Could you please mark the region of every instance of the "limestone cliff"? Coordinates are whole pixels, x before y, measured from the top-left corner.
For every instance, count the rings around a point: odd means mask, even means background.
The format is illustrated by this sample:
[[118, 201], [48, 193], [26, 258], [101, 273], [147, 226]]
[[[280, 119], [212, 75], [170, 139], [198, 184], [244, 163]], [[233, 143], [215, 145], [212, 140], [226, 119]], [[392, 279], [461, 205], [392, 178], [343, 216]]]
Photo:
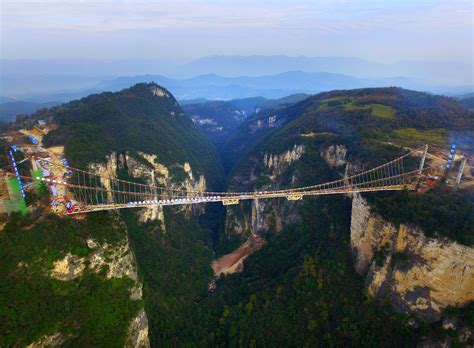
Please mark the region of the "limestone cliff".
[[347, 149], [344, 145], [340, 145], [334, 144], [327, 148], [323, 151], [321, 151], [321, 156], [331, 168], [346, 164], [346, 159]]
[[[111, 245], [106, 243], [102, 245], [92, 239], [87, 240], [87, 244], [90, 250], [89, 256], [82, 258], [75, 257], [68, 255], [65, 259], [54, 262], [54, 267], [51, 273], [51, 276], [61, 280], [69, 280], [75, 277], [80, 276], [85, 269], [85, 264], [91, 270], [95, 272], [100, 272], [106, 269], [106, 278], [115, 278], [128, 277], [134, 281], [134, 285], [130, 290], [130, 298], [133, 300], [140, 300], [143, 298], [142, 289], [142, 285], [138, 278], [136, 262], [134, 258], [127, 236], [119, 243]], [[143, 307], [137, 315], [130, 323], [128, 337], [126, 347], [149, 347], [148, 330], [148, 319]], [[76, 262], [71, 262], [74, 258]]]
[[[189, 163], [175, 164], [172, 168], [161, 163], [156, 155], [140, 152], [133, 154], [112, 152], [106, 159], [105, 163], [94, 163], [89, 165], [89, 170], [107, 178], [117, 178], [118, 170], [126, 171], [130, 176], [144, 180], [147, 184], [174, 190], [199, 191], [206, 191], [206, 181], [203, 175], [196, 177]], [[88, 245], [92, 252], [84, 259], [70, 254], [55, 263], [51, 276], [61, 280], [67, 280], [79, 277], [87, 267], [96, 272], [107, 269], [107, 277], [120, 277], [125, 276], [130, 278], [135, 282], [135, 286], [131, 289], [131, 299], [142, 299], [142, 285], [138, 280], [136, 265], [127, 237], [122, 244], [114, 245], [99, 245], [96, 241], [88, 240]], [[130, 323], [126, 347], [149, 347], [147, 315], [143, 307]], [[162, 232], [167, 231], [162, 207], [156, 206], [137, 210], [139, 222], [146, 222], [156, 220], [161, 222]], [[184, 211], [187, 216], [204, 213], [204, 205], [200, 205], [196, 207], [186, 206], [175, 208]], [[108, 189], [110, 184], [109, 180], [102, 180], [101, 184]], [[181, 174], [179, 178], [173, 177], [172, 170]]]
[[[134, 282], [130, 289], [130, 299], [135, 301], [143, 299], [142, 288], [143, 286], [138, 277], [136, 260], [131, 250], [129, 241], [127, 235], [124, 235], [122, 239], [114, 242], [100, 242], [91, 238], [87, 240], [87, 255], [83, 256], [79, 256], [69, 253], [61, 259], [54, 261], [51, 269], [46, 270], [49, 277], [65, 282], [82, 277], [86, 271], [97, 273], [109, 279], [128, 277]], [[144, 308], [141, 308], [135, 317], [130, 322], [126, 343], [126, 347], [150, 347], [148, 335], [148, 320]], [[41, 337], [38, 341], [31, 343], [28, 347], [41, 347], [58, 346], [69, 340], [74, 335], [60, 332], [55, 332], [54, 334]], [[111, 218], [113, 224], [121, 224], [117, 219]], [[21, 262], [17, 267], [27, 267], [29, 266]]]
[[[175, 164], [174, 166], [184, 173], [183, 177], [179, 181], [169, 173], [172, 169], [160, 163], [156, 155], [148, 154], [141, 152], [133, 156], [129, 153], [119, 153], [112, 152], [107, 158], [106, 163], [95, 163], [89, 165], [89, 169], [103, 177], [116, 178], [117, 169], [125, 169], [131, 176], [145, 180], [148, 185], [152, 185], [174, 190], [197, 191], [206, 191], [206, 181], [204, 176], [200, 175], [196, 178], [189, 163]], [[157, 205], [147, 208], [142, 208], [138, 213], [140, 222], [144, 222], [156, 220], [161, 221], [163, 230], [165, 230], [165, 222], [162, 207]], [[202, 214], [204, 211], [204, 206], [200, 205], [195, 207], [189, 206], [183, 206], [179, 208], [184, 211], [189, 216], [196, 214]], [[102, 180], [102, 185], [108, 189], [110, 184], [108, 180]]]
[[[256, 235], [261, 236], [270, 231], [274, 231], [278, 233], [286, 226], [299, 221], [299, 216], [294, 209], [295, 203], [280, 199], [282, 200], [252, 200], [251, 202], [234, 207], [228, 208], [226, 218], [226, 235], [238, 235], [242, 237], [247, 237], [251, 235]], [[264, 184], [255, 189], [258, 177], [253, 174], [256, 170], [254, 169], [247, 184], [254, 189], [261, 191], [267, 190], [278, 184], [279, 179], [285, 172], [291, 164], [297, 161], [305, 154], [305, 146], [295, 144], [285, 152], [274, 154], [266, 151], [256, 165], [260, 166], [260, 176], [269, 178], [270, 182]]]
[[279, 154], [265, 153], [263, 159], [263, 163], [265, 167], [271, 170], [271, 176], [274, 180], [283, 173], [287, 169], [289, 165], [298, 160], [302, 157], [305, 151], [304, 145], [297, 145], [295, 144], [292, 148], [283, 153]]
[[[278, 233], [286, 226], [294, 224], [300, 220], [297, 209], [298, 203], [288, 201], [281, 199], [279, 200], [258, 200], [242, 205], [228, 209], [226, 217], [226, 234], [229, 235], [235, 234], [241, 236], [257, 235], [261, 236], [271, 231]], [[260, 176], [267, 177], [270, 181], [258, 188], [253, 188], [261, 191], [278, 188], [281, 177], [284, 175], [291, 165], [299, 160], [305, 155], [306, 147], [301, 144], [295, 144], [286, 151], [279, 153], [264, 152], [262, 157], [256, 166], [261, 165]], [[325, 148], [321, 148], [320, 155], [330, 167], [337, 167], [347, 164], [346, 160], [347, 150], [345, 146], [335, 144]], [[254, 173], [259, 170], [253, 169], [249, 179], [245, 183], [251, 187], [255, 187], [259, 177]], [[296, 185], [297, 177], [294, 173], [291, 178], [291, 184]]]
[[474, 300], [474, 248], [461, 245], [443, 238], [429, 238], [424, 235], [423, 231], [415, 226], [409, 226], [402, 224], [398, 226], [386, 221], [372, 212], [366, 201], [357, 193], [353, 198], [352, 209], [351, 232], [351, 245], [355, 260], [355, 268], [358, 273], [366, 276], [366, 284], [370, 295], [376, 298], [389, 300], [398, 311], [408, 314], [412, 314], [428, 322], [439, 320], [443, 314], [443, 310], [450, 306], [460, 307]]

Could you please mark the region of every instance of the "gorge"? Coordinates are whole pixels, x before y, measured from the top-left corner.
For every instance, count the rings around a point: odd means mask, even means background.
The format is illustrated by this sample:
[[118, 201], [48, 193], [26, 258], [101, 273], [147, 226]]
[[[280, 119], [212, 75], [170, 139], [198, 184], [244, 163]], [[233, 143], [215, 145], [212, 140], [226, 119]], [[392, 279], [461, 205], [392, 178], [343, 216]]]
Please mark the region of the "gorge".
[[[365, 343], [396, 346], [434, 343], [472, 345], [474, 340], [474, 200], [471, 188], [456, 191], [442, 185], [425, 193], [403, 192], [311, 197], [301, 201], [273, 200], [254, 200], [227, 207], [214, 204], [99, 212], [76, 218], [55, 216], [48, 211], [48, 199], [38, 197], [29, 217], [10, 216], [1, 234], [1, 288], [10, 295], [0, 303], [3, 333], [1, 345], [91, 345], [132, 346], [208, 345], [243, 346], [361, 345]], [[326, 92], [252, 113], [213, 140], [183, 111], [170, 92], [155, 84], [139, 84], [119, 92], [94, 95], [52, 108], [10, 127], [33, 128], [39, 119], [58, 126], [44, 137], [44, 147], [64, 145], [65, 155], [73, 166], [109, 176], [175, 189], [198, 190], [261, 191], [311, 185], [341, 178], [385, 162], [407, 152], [404, 148], [430, 143], [440, 152], [459, 131], [474, 130], [472, 114], [452, 99], [398, 88], [379, 88]], [[42, 313], [42, 322], [34, 321], [35, 313]]]

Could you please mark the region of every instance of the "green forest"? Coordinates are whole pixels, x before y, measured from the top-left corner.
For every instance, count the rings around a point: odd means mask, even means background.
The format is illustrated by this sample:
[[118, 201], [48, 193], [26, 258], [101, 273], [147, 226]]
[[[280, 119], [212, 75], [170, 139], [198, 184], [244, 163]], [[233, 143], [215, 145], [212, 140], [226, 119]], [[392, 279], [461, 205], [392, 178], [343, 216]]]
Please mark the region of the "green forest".
[[[60, 331], [66, 339], [64, 346], [124, 347], [130, 322], [144, 305], [149, 323], [149, 336], [152, 346], [226, 347], [415, 346], [426, 337], [441, 340], [448, 336], [455, 347], [459, 344], [453, 331], [442, 329], [442, 322], [426, 323], [415, 317], [401, 314], [384, 298], [374, 299], [368, 295], [364, 277], [356, 274], [350, 244], [351, 198], [342, 195], [313, 197], [289, 204], [285, 200], [266, 202], [267, 206], [286, 207], [280, 212], [282, 220], [292, 213], [299, 218], [275, 234], [275, 220], [262, 236], [267, 243], [244, 261], [244, 271], [216, 279], [210, 266], [213, 260], [240, 245], [250, 235], [247, 229], [240, 235], [225, 229], [227, 208], [242, 220], [251, 215], [251, 204], [247, 202], [230, 208], [208, 203], [204, 214], [193, 214], [191, 209], [163, 207], [164, 221], [139, 222], [142, 210], [126, 209], [116, 212], [93, 213], [78, 219], [45, 214], [41, 209], [48, 203], [44, 197], [27, 196], [27, 201], [41, 207], [27, 216], [11, 215], [0, 236], [0, 347], [23, 346]], [[64, 145], [67, 158], [73, 166], [84, 168], [92, 162], [102, 162], [113, 152], [134, 155], [140, 152], [157, 155], [159, 162], [169, 167], [173, 185], [179, 184], [187, 174], [177, 164], [190, 163], [195, 174], [205, 174], [208, 189], [247, 190], [269, 190], [317, 184], [341, 178], [345, 166], [329, 166], [321, 156], [330, 145], [339, 144], [347, 149], [346, 159], [358, 170], [370, 168], [407, 153], [407, 148], [431, 143], [434, 148], [444, 148], [461, 130], [473, 130], [473, 115], [451, 99], [395, 88], [365, 89], [322, 93], [308, 98], [300, 96], [291, 104], [282, 104], [249, 116], [226, 140], [217, 148], [198, 130], [173, 97], [155, 97], [150, 89], [162, 88], [154, 84], [139, 84], [116, 93], [101, 93], [43, 111], [13, 127], [30, 127], [40, 118], [59, 125], [44, 138], [45, 145]], [[456, 192], [443, 184], [423, 194], [405, 192], [364, 194], [374, 212], [393, 223], [419, 226], [429, 237], [450, 239], [469, 246], [474, 245], [474, 198], [472, 191], [460, 190]], [[63, 282], [48, 276], [55, 262], [70, 254], [85, 258], [92, 252], [85, 240], [92, 238], [100, 244], [116, 245], [128, 237], [137, 264], [139, 279], [143, 286], [143, 300], [130, 300], [130, 291], [134, 281], [128, 278], [106, 278], [107, 269], [92, 273], [87, 267], [82, 275]], [[295, 146], [304, 146], [304, 154], [277, 174], [263, 163], [264, 154], [284, 154]], [[459, 325], [474, 326], [474, 303], [462, 308], [449, 308], [446, 313], [457, 316]], [[224, 102], [198, 107], [189, 105], [187, 110], [232, 111]], [[145, 183], [145, 179], [132, 176], [124, 166], [116, 170], [119, 178]], [[406, 166], [416, 168], [418, 159], [409, 159]], [[374, 256], [375, 262], [384, 256], [383, 250]], [[217, 289], [210, 291], [209, 286], [214, 280]]]
[[[102, 161], [113, 152], [118, 153], [132, 153], [140, 152], [157, 155], [159, 163], [169, 166], [179, 163], [189, 162], [196, 175], [204, 174], [210, 183], [215, 184], [223, 180], [217, 155], [213, 147], [195, 128], [191, 120], [184, 113], [172, 95], [163, 88], [153, 83], [149, 84], [142, 83], [116, 93], [105, 93], [94, 95], [50, 109], [46, 114], [36, 115], [32, 117], [52, 118], [59, 128], [47, 134], [44, 140], [46, 146], [65, 145], [65, 154], [72, 166], [81, 168], [89, 163]], [[160, 88], [166, 91], [169, 97], [157, 97], [150, 92], [154, 88]]]
[[51, 278], [48, 274], [53, 267], [54, 261], [64, 258], [68, 253], [83, 257], [90, 253], [85, 239], [92, 238], [98, 242], [112, 244], [123, 240], [126, 236], [126, 230], [122, 227], [112, 225], [110, 216], [105, 213], [90, 214], [85, 220], [79, 220], [60, 218], [52, 215], [44, 216], [31, 227], [33, 217], [23, 217], [13, 214], [0, 234], [0, 323], [1, 330], [0, 347], [18, 346], [24, 346], [45, 336], [60, 332], [69, 339], [63, 345], [71, 347], [83, 346], [124, 347], [129, 322], [137, 313], [142, 303], [130, 300], [130, 288], [133, 284], [129, 278], [114, 278], [108, 279], [100, 273], [91, 272], [86, 269], [80, 277], [67, 281]]

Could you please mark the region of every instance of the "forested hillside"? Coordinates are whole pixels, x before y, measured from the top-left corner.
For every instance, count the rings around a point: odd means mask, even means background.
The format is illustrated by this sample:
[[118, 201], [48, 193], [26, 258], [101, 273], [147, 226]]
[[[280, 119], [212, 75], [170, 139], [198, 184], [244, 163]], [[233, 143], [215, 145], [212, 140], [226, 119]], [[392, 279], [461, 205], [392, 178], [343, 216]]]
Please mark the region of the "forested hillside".
[[130, 152], [131, 154], [139, 152], [157, 155], [160, 163], [167, 165], [188, 161], [197, 174], [205, 174], [213, 185], [222, 180], [219, 168], [219, 160], [212, 146], [198, 132], [191, 121], [184, 113], [173, 96], [165, 89], [155, 84], [139, 84], [116, 93], [105, 93], [94, 95], [56, 107], [33, 117], [48, 119], [59, 125], [58, 129], [49, 133], [44, 140], [45, 146], [64, 145], [66, 156], [73, 165], [80, 166], [93, 162], [104, 161], [106, 156], [113, 152], [118, 153]]
[[[127, 341], [129, 323], [137, 314], [143, 303], [140, 299], [131, 299], [130, 294], [136, 283], [125, 275], [126, 269], [119, 270], [117, 276], [109, 276], [112, 265], [124, 256], [113, 251], [127, 239], [127, 230], [113, 217], [104, 213], [93, 214], [82, 220], [43, 215], [39, 220], [37, 212], [29, 217], [12, 216], [0, 234], [0, 343], [1, 347], [24, 346], [39, 341], [44, 337], [52, 337], [50, 344], [61, 344], [66, 341], [68, 346], [96, 346], [123, 347]], [[103, 254], [102, 247], [107, 247], [107, 260], [100, 261]], [[70, 268], [64, 269], [64, 260], [71, 260]], [[80, 260], [87, 260], [87, 264]]]
[[[167, 266], [165, 270], [156, 270], [152, 260], [161, 260], [161, 247], [151, 248], [154, 233], [144, 233], [144, 227], [134, 226], [134, 243], [148, 246], [145, 253], [136, 248], [148, 291], [144, 297], [156, 327], [152, 341], [155, 345], [197, 344], [202, 346], [217, 345], [281, 346], [370, 344], [376, 346], [387, 345], [413, 345], [435, 334], [440, 339], [447, 336], [439, 322], [427, 324], [396, 312], [390, 304], [373, 300], [367, 293], [363, 278], [355, 273], [349, 244], [350, 199], [342, 197], [320, 197], [289, 205], [300, 217], [298, 221], [274, 232], [278, 219], [291, 219], [286, 202], [260, 202], [255, 224], [268, 227], [263, 235], [256, 226], [252, 231], [267, 239], [267, 245], [246, 260], [243, 272], [219, 278], [215, 292], [208, 293], [202, 277], [210, 281], [209, 274], [196, 264], [189, 270], [184, 263]], [[472, 120], [466, 110], [450, 100], [397, 89], [332, 92], [282, 109], [264, 111], [255, 115], [256, 123], [245, 122], [233, 139], [249, 145], [246, 153], [241, 150], [236, 155], [236, 163], [227, 180], [229, 190], [264, 190], [313, 184], [341, 177], [341, 168], [331, 167], [321, 158], [321, 151], [336, 143], [347, 147], [349, 159], [372, 166], [402, 154], [407, 150], [388, 144], [394, 141], [393, 131], [413, 127], [420, 135], [410, 146], [433, 140], [429, 129], [446, 127], [435, 146], [445, 146], [448, 132], [469, 125]], [[236, 234], [221, 215], [217, 238], [211, 240], [194, 227], [184, 233], [195, 241], [192, 245], [182, 241], [184, 229], [173, 228], [174, 238], [168, 228], [162, 244], [169, 248], [168, 254], [176, 252], [183, 256], [193, 253], [203, 262], [209, 262], [210, 247], [219, 255], [230, 251], [246, 238], [247, 234]], [[429, 233], [440, 233], [470, 245], [472, 213], [470, 197], [464, 197], [446, 200], [444, 209], [439, 201], [431, 206], [434, 219], [422, 223]], [[405, 204], [404, 199], [414, 200], [414, 195], [392, 194], [373, 202], [387, 218], [419, 224], [419, 216], [415, 212], [425, 207], [434, 196], [408, 204], [410, 212], [394, 210], [392, 217], [385, 213], [394, 204]], [[304, 146], [304, 153], [300, 159], [284, 168], [280, 176], [262, 162], [264, 154], [280, 154], [296, 146]], [[229, 209], [242, 224], [251, 206], [248, 202]], [[458, 204], [460, 209], [451, 212], [461, 224], [440, 223], [447, 206], [452, 210]], [[464, 325], [471, 325], [472, 307], [462, 310], [459, 321]], [[261, 123], [262, 129], [254, 132], [252, 126], [274, 114], [278, 116], [272, 125]], [[178, 274], [199, 286], [190, 288], [186, 283], [174, 285]], [[201, 223], [214, 219], [215, 215], [201, 216]], [[431, 122], [441, 114], [449, 116], [447, 120]], [[281, 111], [286, 120], [277, 123]]]
[[[11, 216], [1, 234], [2, 266], [0, 325], [0, 346], [28, 345], [32, 343], [57, 345], [118, 347], [148, 342], [149, 338], [158, 345], [164, 315], [177, 322], [176, 312], [194, 302], [198, 294], [207, 294], [207, 285], [212, 276], [210, 265], [212, 254], [210, 226], [215, 226], [213, 209], [184, 210], [169, 208], [163, 214], [140, 211], [119, 214], [115, 212], [94, 213], [77, 219], [55, 216], [50, 212], [50, 195], [40, 197], [34, 190], [29, 197], [31, 217]], [[65, 158], [75, 167], [100, 168], [111, 168], [107, 174], [150, 184], [176, 187], [199, 185], [203, 190], [223, 185], [219, 160], [213, 147], [196, 129], [168, 91], [154, 84], [141, 84], [117, 93], [105, 93], [92, 96], [37, 113], [28, 119], [13, 125], [10, 129], [32, 128], [38, 118], [44, 120], [54, 129], [44, 139], [44, 147], [64, 145]], [[116, 164], [111, 158], [112, 153], [120, 154], [121, 162]], [[133, 325], [139, 325], [143, 333], [137, 334]], [[205, 220], [200, 227], [198, 219]], [[148, 330], [148, 321], [153, 329]], [[168, 322], [163, 327], [171, 327]]]
[[471, 94], [471, 95], [466, 96], [460, 99], [459, 102], [463, 105], [468, 109], [472, 111], [474, 111], [474, 95]]
[[[225, 253], [254, 234], [264, 237], [269, 243], [247, 259], [242, 273], [224, 277], [218, 283], [216, 294], [206, 300], [206, 306], [195, 311], [201, 312], [199, 322], [209, 320], [215, 329], [202, 329], [208, 336], [205, 341], [261, 346], [288, 345], [292, 346], [315, 345], [321, 346], [361, 344], [399, 346], [412, 345], [434, 335], [436, 340], [444, 340], [448, 334], [438, 321], [428, 325], [416, 318], [397, 314], [389, 301], [375, 301], [368, 296], [362, 279], [355, 274], [349, 239], [351, 207], [350, 199], [342, 197], [306, 198], [301, 202], [267, 201], [244, 203], [227, 209], [226, 229], [220, 235], [219, 251]], [[355, 170], [375, 166], [405, 153], [404, 146], [415, 147], [428, 142], [434, 149], [449, 147], [448, 141], [459, 131], [473, 131], [473, 118], [468, 111], [451, 99], [393, 88], [330, 92], [321, 94], [287, 108], [259, 113], [246, 120], [227, 145], [227, 170], [236, 162], [227, 179], [229, 190], [269, 190], [317, 184], [343, 177], [346, 162]], [[455, 192], [445, 187], [421, 195], [409, 192], [365, 194], [375, 211], [396, 225], [404, 223], [419, 226], [432, 238], [447, 237], [468, 246], [474, 242], [474, 194], [470, 191]], [[473, 326], [473, 308], [471, 304], [458, 312], [460, 325]], [[394, 256], [393, 262], [402, 262], [410, 257], [400, 252]], [[374, 257], [383, 261], [389, 251], [381, 249]], [[413, 158], [413, 168], [418, 164]]]
[[428, 142], [433, 146], [445, 147], [452, 136], [455, 136], [457, 131], [473, 130], [473, 119], [469, 112], [458, 103], [450, 98], [396, 88], [374, 88], [370, 89], [344, 90], [320, 93], [306, 100], [279, 110], [270, 110], [254, 115], [246, 120], [243, 124], [227, 142], [223, 151], [225, 170], [230, 170], [236, 162], [240, 154], [249, 151], [251, 147], [275, 128], [281, 127], [295, 120], [292, 126], [295, 130], [309, 135], [313, 132], [327, 132], [352, 137], [352, 141], [375, 142], [391, 142], [401, 145], [415, 147]]
[[[255, 115], [246, 121], [229, 141], [224, 162], [227, 170], [238, 155], [234, 149], [238, 148], [240, 154], [244, 153], [227, 178], [229, 187], [236, 188], [245, 185], [247, 189], [264, 183], [266, 187], [283, 188], [295, 186], [292, 166], [285, 175], [274, 180], [268, 180], [271, 173], [262, 161], [263, 153], [280, 153], [294, 146], [302, 145], [308, 151], [320, 152], [332, 144], [339, 144], [347, 149], [346, 156], [349, 162], [368, 168], [384, 163], [405, 153], [406, 147], [415, 148], [424, 144], [430, 144], [431, 151], [441, 148], [448, 148], [450, 140], [459, 138], [458, 146], [465, 151], [472, 151], [472, 138], [457, 136], [474, 132], [474, 117], [467, 110], [450, 98], [393, 88], [327, 92], [313, 97], [307, 100], [277, 111], [271, 110], [265, 115]], [[369, 196], [383, 214], [398, 222], [420, 223], [433, 233], [436, 229], [453, 238], [467, 244], [473, 244], [474, 233], [471, 223], [474, 217], [470, 208], [474, 199], [471, 194], [461, 195], [446, 190], [437, 194], [431, 193], [421, 196], [410, 194], [404, 195], [385, 193]], [[314, 183], [323, 182], [329, 178], [319, 175]], [[461, 214], [458, 218], [448, 218], [447, 209], [451, 210], [450, 214]], [[274, 117], [270, 125], [267, 118], [270, 114]], [[462, 225], [449, 222], [454, 220]], [[302, 171], [298, 175], [308, 175]]]
[[190, 116], [197, 127], [207, 138], [217, 145], [218, 149], [227, 140], [244, 121], [248, 117], [263, 110], [281, 107], [306, 99], [309, 95], [301, 93], [278, 99], [267, 99], [262, 97], [258, 97], [225, 101], [199, 101], [195, 103], [184, 103], [182, 106], [184, 111]]
[[[13, 214], [1, 234], [0, 291], [8, 296], [0, 297], [0, 331], [4, 333], [0, 345], [10, 346], [27, 345], [45, 336], [60, 333], [61, 345], [123, 346], [130, 337], [130, 323], [144, 306], [147, 318], [147, 336], [152, 346], [289, 346], [413, 346], [433, 340], [439, 342], [446, 339], [454, 345], [461, 342], [454, 330], [445, 330], [441, 320], [426, 322], [413, 314], [402, 312], [388, 298], [382, 299], [371, 296], [365, 276], [356, 273], [351, 240], [352, 200], [348, 195], [305, 198], [295, 202], [284, 199], [249, 201], [225, 208], [216, 204], [119, 210], [115, 212], [92, 213], [79, 219], [42, 214], [49, 203], [47, 197], [36, 197], [31, 216], [23, 220]], [[407, 148], [430, 143], [434, 149], [448, 147], [452, 139], [473, 130], [473, 115], [452, 99], [395, 88], [381, 88], [326, 92], [292, 103], [293, 99], [237, 120], [234, 112], [248, 106], [213, 101], [180, 107], [168, 90], [154, 84], [139, 84], [119, 92], [94, 95], [41, 112], [11, 128], [31, 127], [36, 120], [43, 119], [55, 127], [44, 139], [44, 146], [64, 145], [65, 156], [73, 166], [106, 169], [109, 175], [172, 189], [189, 190], [226, 189], [230, 191], [268, 190], [311, 185], [341, 178], [346, 170], [355, 172], [387, 161], [407, 152]], [[473, 191], [457, 191], [440, 185], [424, 195], [408, 192], [364, 194], [371, 209], [394, 225], [407, 224], [420, 226], [429, 237], [458, 241], [463, 248], [474, 242]], [[245, 259], [243, 271], [228, 275], [213, 274], [211, 262], [251, 239], [260, 241], [259, 250]], [[225, 144], [219, 153], [191, 118], [199, 114], [199, 119], [211, 118], [226, 123], [227, 134], [218, 141]], [[457, 326], [470, 328], [474, 326], [473, 304], [460, 308], [450, 308], [447, 313], [455, 313]], [[116, 274], [115, 260], [127, 257], [138, 271], [138, 278]], [[54, 270], [67, 262], [68, 277], [56, 279]], [[371, 260], [385, 262], [388, 252], [382, 247]], [[390, 265], [412, 256], [399, 253]], [[103, 258], [109, 266], [94, 267], [97, 258]], [[406, 164], [416, 169], [419, 160], [411, 159]], [[143, 283], [143, 297], [133, 297], [129, 293], [140, 292]], [[109, 160], [112, 153], [121, 154], [115, 162]], [[224, 178], [221, 160], [228, 175]]]

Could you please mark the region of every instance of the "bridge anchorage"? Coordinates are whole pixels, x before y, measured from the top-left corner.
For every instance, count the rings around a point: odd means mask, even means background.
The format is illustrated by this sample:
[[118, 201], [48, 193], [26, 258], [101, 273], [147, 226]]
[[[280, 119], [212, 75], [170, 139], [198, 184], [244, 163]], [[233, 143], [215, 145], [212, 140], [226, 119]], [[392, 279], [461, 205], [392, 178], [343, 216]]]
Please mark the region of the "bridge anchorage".
[[[202, 192], [167, 188], [102, 176], [94, 173], [62, 165], [59, 171], [65, 174], [59, 177], [37, 176], [32, 177], [19, 175], [22, 181], [27, 184], [38, 182], [43, 182], [55, 198], [55, 203], [62, 206], [62, 211], [68, 214], [86, 213], [95, 211], [158, 206], [183, 205], [216, 202], [220, 202], [226, 206], [235, 205], [244, 200], [279, 198], [285, 198], [290, 201], [301, 201], [304, 197], [331, 194], [343, 194], [361, 192], [415, 189], [420, 180], [430, 168], [424, 166], [428, 147], [424, 146], [389, 162], [366, 171], [334, 181], [303, 187], [260, 192]], [[407, 157], [421, 157], [420, 165], [414, 168], [412, 163], [406, 163]], [[34, 169], [41, 168], [46, 160], [39, 158], [33, 158]]]

